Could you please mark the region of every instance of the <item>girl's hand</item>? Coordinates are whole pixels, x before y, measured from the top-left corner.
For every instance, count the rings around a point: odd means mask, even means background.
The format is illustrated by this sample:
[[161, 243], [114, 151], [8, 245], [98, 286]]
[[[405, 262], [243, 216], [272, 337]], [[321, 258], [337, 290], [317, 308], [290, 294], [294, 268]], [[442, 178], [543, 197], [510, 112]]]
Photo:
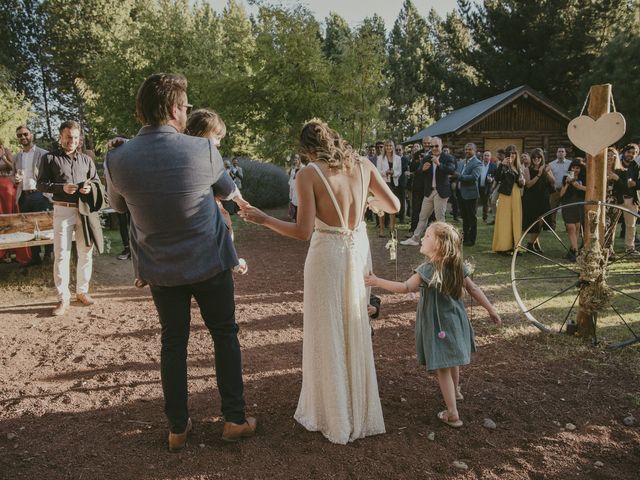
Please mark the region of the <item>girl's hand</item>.
[[490, 320], [494, 322], [497, 326], [499, 326], [503, 323], [502, 322], [501, 318], [497, 312], [495, 310], [489, 314]]
[[374, 214], [378, 215], [384, 212], [382, 208], [382, 204], [379, 199], [373, 196], [369, 196], [367, 200], [367, 206]]
[[375, 274], [371, 273], [370, 274], [366, 274], [364, 277], [365, 285], [367, 287], [373, 287], [377, 286], [377, 282], [378, 278]]
[[265, 222], [268, 217], [268, 215], [263, 212], [259, 209], [255, 207], [249, 205], [241, 209], [238, 214], [242, 218], [246, 221], [257, 224], [261, 225]]

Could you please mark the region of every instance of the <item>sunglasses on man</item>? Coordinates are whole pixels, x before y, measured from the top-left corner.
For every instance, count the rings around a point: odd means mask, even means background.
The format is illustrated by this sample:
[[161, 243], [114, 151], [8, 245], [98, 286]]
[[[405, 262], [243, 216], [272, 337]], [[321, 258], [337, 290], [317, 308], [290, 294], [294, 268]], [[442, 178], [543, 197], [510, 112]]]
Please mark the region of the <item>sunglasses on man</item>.
[[21, 133], [16, 133], [16, 137], [18, 138], [25, 137], [25, 138], [29, 136], [29, 132], [25, 132]]
[[191, 104], [181, 104], [183, 105], [178, 105], [179, 108], [185, 108], [186, 110], [187, 115], [189, 115], [191, 112], [193, 108], [193, 105]]

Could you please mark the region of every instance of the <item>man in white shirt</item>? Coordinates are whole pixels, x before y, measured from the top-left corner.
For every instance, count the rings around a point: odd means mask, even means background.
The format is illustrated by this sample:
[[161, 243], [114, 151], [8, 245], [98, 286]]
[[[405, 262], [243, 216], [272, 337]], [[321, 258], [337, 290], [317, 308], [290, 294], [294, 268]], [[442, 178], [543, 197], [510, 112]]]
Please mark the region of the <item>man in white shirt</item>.
[[[33, 135], [29, 128], [23, 125], [19, 125], [16, 130], [16, 136], [22, 148], [22, 149], [16, 156], [15, 162], [17, 175], [16, 180], [19, 182], [17, 186], [16, 199], [20, 212], [32, 212], [47, 211], [52, 209], [52, 205], [49, 197], [36, 189], [36, 185], [41, 161], [41, 157], [47, 153], [47, 151], [33, 144]], [[40, 255], [40, 246], [31, 247], [32, 257], [29, 265], [36, 265], [42, 262]], [[44, 247], [44, 260], [50, 260], [53, 247], [51, 244]]]
[[[555, 191], [549, 196], [550, 208], [553, 209], [560, 205], [560, 192], [563, 183], [563, 179], [568, 173], [571, 160], [566, 158], [566, 151], [564, 147], [559, 147], [557, 150], [557, 158], [549, 164], [555, 179], [555, 186], [554, 184]], [[555, 213], [549, 217], [551, 227], [555, 229], [556, 223], [556, 216]]]

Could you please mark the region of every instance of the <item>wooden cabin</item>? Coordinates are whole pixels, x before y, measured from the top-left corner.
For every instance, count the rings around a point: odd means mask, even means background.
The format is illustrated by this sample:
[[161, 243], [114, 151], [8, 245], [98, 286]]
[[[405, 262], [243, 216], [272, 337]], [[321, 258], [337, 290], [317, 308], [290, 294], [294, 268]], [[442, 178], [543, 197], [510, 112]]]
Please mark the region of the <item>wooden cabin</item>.
[[564, 146], [567, 150], [567, 157], [572, 158], [573, 149], [566, 133], [568, 124], [571, 119], [568, 113], [541, 94], [526, 84], [503, 93], [449, 113], [438, 121], [403, 142], [404, 145], [419, 142], [426, 136], [437, 136], [443, 139], [443, 147], [448, 147], [457, 158], [463, 156], [464, 145], [470, 142], [476, 144], [479, 153], [488, 149], [495, 156], [495, 151], [510, 144], [515, 144], [519, 152], [529, 152], [535, 148], [543, 148], [547, 160], [554, 160], [557, 147]]

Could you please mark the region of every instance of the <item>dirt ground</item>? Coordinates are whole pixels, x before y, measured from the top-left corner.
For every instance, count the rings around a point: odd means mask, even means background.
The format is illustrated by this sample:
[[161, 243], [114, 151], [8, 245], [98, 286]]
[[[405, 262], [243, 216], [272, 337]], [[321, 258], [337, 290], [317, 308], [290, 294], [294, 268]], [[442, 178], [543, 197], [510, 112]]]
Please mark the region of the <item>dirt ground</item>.
[[[222, 428], [211, 340], [195, 308], [189, 348], [190, 410], [195, 426], [186, 449], [177, 455], [166, 452], [167, 433], [159, 374], [159, 325], [148, 289], [133, 288], [131, 264], [106, 254], [96, 259], [92, 292], [98, 303], [92, 307], [73, 306], [64, 318], [48, 316], [54, 302], [49, 265], [28, 272], [28, 281], [14, 281], [22, 275], [16, 265], [0, 265], [1, 306], [0, 311], [0, 479], [214, 479], [364, 478], [565, 479], [640, 479], [640, 427], [626, 427], [621, 420], [630, 414], [640, 419], [640, 390], [637, 369], [627, 368], [629, 356], [589, 348], [577, 349], [573, 341], [516, 328], [521, 319], [496, 301], [507, 325], [501, 331], [490, 324], [483, 310], [472, 309], [479, 347], [472, 364], [462, 369], [462, 386], [465, 398], [459, 407], [465, 426], [457, 431], [442, 424], [434, 416], [443, 406], [435, 378], [416, 364], [413, 329], [416, 301], [406, 295], [382, 294], [382, 318], [375, 322], [374, 351], [387, 433], [342, 446], [329, 443], [321, 434], [308, 432], [292, 419], [301, 385], [303, 263], [308, 244], [283, 238], [250, 225], [238, 232], [237, 247], [250, 266], [249, 275], [236, 278], [237, 318], [241, 329], [247, 413], [259, 418], [258, 435], [241, 443], [228, 445], [220, 439]], [[385, 240], [372, 236], [372, 251], [378, 275], [394, 278], [394, 269], [383, 247]], [[420, 262], [417, 255], [401, 255], [399, 268], [401, 279]], [[493, 430], [483, 427], [483, 420], [490, 417], [498, 427]], [[466, 462], [468, 470], [455, 468], [453, 461]]]

